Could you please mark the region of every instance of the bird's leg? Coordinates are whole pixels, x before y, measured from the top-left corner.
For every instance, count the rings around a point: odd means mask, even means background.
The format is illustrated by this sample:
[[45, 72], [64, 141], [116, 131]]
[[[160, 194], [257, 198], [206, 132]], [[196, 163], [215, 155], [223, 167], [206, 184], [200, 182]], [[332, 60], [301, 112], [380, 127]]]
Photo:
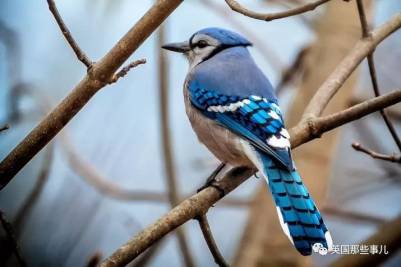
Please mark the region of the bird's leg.
[[224, 190], [219, 187], [216, 183], [216, 178], [218, 175], [226, 165], [227, 164], [222, 162], [219, 165], [211, 174], [207, 179], [205, 183], [197, 190], [198, 193], [204, 189], [210, 186], [214, 187], [215, 188], [221, 193], [224, 195]]

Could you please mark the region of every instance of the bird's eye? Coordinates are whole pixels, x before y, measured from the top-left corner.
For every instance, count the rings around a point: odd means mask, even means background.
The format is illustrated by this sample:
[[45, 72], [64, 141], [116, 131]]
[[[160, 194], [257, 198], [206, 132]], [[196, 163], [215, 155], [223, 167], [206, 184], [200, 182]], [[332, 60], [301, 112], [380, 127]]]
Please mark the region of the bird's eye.
[[204, 47], [208, 46], [208, 44], [205, 40], [201, 40], [197, 42], [196, 46], [200, 48], [204, 48]]

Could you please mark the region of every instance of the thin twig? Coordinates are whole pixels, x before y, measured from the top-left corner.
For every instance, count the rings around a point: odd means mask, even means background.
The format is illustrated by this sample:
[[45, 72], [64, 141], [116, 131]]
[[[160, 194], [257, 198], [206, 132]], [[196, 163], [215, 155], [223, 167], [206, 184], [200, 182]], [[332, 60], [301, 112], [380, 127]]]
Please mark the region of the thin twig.
[[14, 231], [12, 226], [6, 219], [3, 212], [0, 209], [0, 220], [3, 228], [6, 234], [8, 241], [8, 242], [12, 248], [14, 254], [20, 266], [26, 266], [26, 262], [22, 256], [17, 240], [15, 236]]
[[[380, 91], [378, 83], [377, 74], [374, 61], [374, 51], [370, 52], [367, 57], [367, 58], [371, 80], [375, 96], [380, 96]], [[365, 12], [362, 0], [357, 0], [357, 4], [359, 16], [361, 22], [362, 34], [364, 38], [369, 38], [371, 35], [367, 21]], [[380, 110], [380, 113], [390, 133], [400, 152], [401, 152], [401, 141], [397, 133], [393, 124], [384, 110]]]
[[[295, 5], [304, 5], [305, 3], [304, 1], [294, 0], [289, 0], [285, 1], [281, 0], [270, 0], [266, 1], [263, 1], [263, 3], [270, 4], [278, 5], [288, 9], [292, 9], [294, 6]], [[313, 27], [312, 22], [306, 15], [302, 13], [297, 16], [297, 17], [303, 24], [305, 26], [308, 28], [312, 29]]]
[[62, 33], [69, 44], [73, 50], [79, 60], [80, 61], [89, 69], [92, 65], [93, 63], [81, 49], [73, 37], [67, 26], [65, 24], [59, 12], [58, 11], [56, 6], [54, 0], [47, 0], [48, 5], [49, 9], [53, 15]]
[[[47, 0], [49, 7], [49, 9], [55, 18], [57, 23], [65, 38], [75, 53], [78, 59], [89, 69], [92, 67], [93, 63], [87, 56], [79, 46], [77, 42], [76, 42], [67, 26], [65, 24], [55, 4], [54, 0]], [[132, 62], [126, 66], [116, 73], [112, 75], [108, 83], [111, 84], [115, 83], [121, 78], [125, 76], [131, 69], [136, 67], [139, 65], [147, 63], [145, 59], [141, 59]]]
[[[134, 259], [144, 251], [167, 234], [186, 222], [204, 213], [214, 204], [223, 197], [220, 190], [213, 187], [208, 187], [191, 197], [185, 200], [138, 234], [117, 250], [108, 258], [102, 263], [102, 267], [109, 267], [123, 266]], [[316, 133], [320, 135], [325, 132], [331, 130], [349, 122], [353, 121], [381, 109], [396, 103], [401, 102], [401, 90], [372, 99], [340, 112], [320, 118], [311, 119], [308, 123], [302, 122], [298, 125], [290, 130], [291, 140], [291, 144], [293, 149], [317, 137]], [[227, 194], [228, 194], [255, 173], [255, 170], [244, 168], [237, 168], [230, 171], [221, 179], [218, 182], [219, 187]]]
[[366, 14], [364, 9], [363, 2], [359, 0], [357, 0], [356, 3], [357, 5], [360, 22], [361, 23], [362, 37], [365, 38], [370, 37], [371, 34], [369, 28], [367, 21]]
[[206, 214], [203, 214], [195, 218], [198, 220], [198, 221], [203, 234], [205, 240], [209, 248], [209, 249], [212, 254], [217, 265], [221, 267], [228, 267], [229, 265], [225, 260], [218, 248], [218, 247], [215, 241], [208, 222]]
[[11, 127], [7, 124], [4, 125], [0, 127], [0, 132], [4, 131], [9, 129]]
[[[368, 127], [370, 121], [358, 121], [353, 124], [353, 127], [360, 138], [364, 140], [368, 143], [370, 147], [375, 147], [378, 151], [383, 150], [385, 143], [382, 142], [382, 138], [376, 134], [373, 127]], [[398, 164], [387, 164], [386, 161], [379, 160], [374, 162], [385, 174], [383, 178], [393, 181], [397, 176], [401, 182], [401, 178], [399, 175], [400, 170]], [[360, 190], [355, 188], [354, 190], [350, 190], [349, 195], [350, 198], [355, 195], [352, 193], [356, 190], [363, 192], [363, 189]], [[395, 105], [391, 107], [398, 106]]]
[[[392, 120], [401, 121], [401, 106], [393, 106], [386, 109], [386, 112], [388, 115]], [[348, 106], [349, 107], [362, 102], [370, 98], [366, 95], [357, 96], [353, 96], [349, 101], [347, 104]]]
[[258, 33], [256, 33], [248, 27], [243, 24], [237, 17], [231, 15], [231, 11], [226, 8], [214, 0], [203, 0], [199, 2], [206, 7], [212, 12], [214, 12], [220, 16], [225, 18], [225, 22], [229, 23], [250, 40], [251, 40], [257, 50], [259, 50], [263, 58], [273, 69], [277, 70], [281, 70], [285, 64], [278, 54], [265, 39]]
[[117, 82], [118, 80], [119, 79], [123, 77], [132, 69], [138, 66], [139, 65], [144, 64], [146, 63], [146, 59], [141, 59], [132, 62], [113, 75], [109, 82], [111, 84]]
[[[180, 198], [180, 194], [178, 190], [178, 185], [171, 141], [169, 108], [168, 91], [168, 67], [164, 51], [159, 48], [166, 42], [164, 36], [165, 34], [164, 25], [161, 25], [157, 33], [157, 46], [159, 58], [158, 66], [159, 94], [159, 110], [161, 133], [161, 141], [164, 163], [166, 184], [170, 206], [172, 208], [179, 204]], [[187, 240], [188, 240], [184, 228], [181, 227], [176, 230], [176, 234], [181, 253], [183, 257], [184, 262], [187, 267], [191, 267], [195, 265]]]
[[273, 13], [261, 13], [250, 10], [244, 7], [234, 0], [224, 0], [232, 10], [249, 17], [254, 18], [259, 20], [270, 21], [274, 20], [288, 17], [293, 16], [314, 10], [314, 9], [319, 6], [331, 0], [320, 0], [309, 3], [289, 10], [281, 12]]
[[401, 164], [401, 156], [393, 154], [394, 155], [388, 155], [379, 153], [372, 150], [364, 147], [359, 143], [354, 142], [353, 144], [352, 142], [352, 147], [357, 151], [359, 151], [371, 156], [372, 158], [379, 159], [386, 161], [388, 161]]

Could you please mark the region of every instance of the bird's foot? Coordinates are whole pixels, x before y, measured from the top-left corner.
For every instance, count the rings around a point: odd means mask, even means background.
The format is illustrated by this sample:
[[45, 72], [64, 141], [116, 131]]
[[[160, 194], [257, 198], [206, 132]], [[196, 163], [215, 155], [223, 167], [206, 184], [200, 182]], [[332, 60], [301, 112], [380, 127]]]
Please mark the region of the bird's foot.
[[217, 189], [223, 197], [225, 194], [224, 189], [222, 189], [219, 185], [218, 180], [217, 182], [216, 178], [221, 171], [225, 166], [225, 163], [221, 163], [213, 172], [207, 179], [204, 185], [197, 189], [197, 193], [207, 188], [208, 187], [213, 187]]
[[225, 189], [220, 186], [219, 182], [215, 179], [214, 180], [208, 181], [202, 186], [201, 187], [197, 189], [197, 193], [198, 193], [203, 190], [209, 187], [213, 187], [214, 188], [219, 192], [220, 196], [220, 198], [224, 197], [226, 194]]

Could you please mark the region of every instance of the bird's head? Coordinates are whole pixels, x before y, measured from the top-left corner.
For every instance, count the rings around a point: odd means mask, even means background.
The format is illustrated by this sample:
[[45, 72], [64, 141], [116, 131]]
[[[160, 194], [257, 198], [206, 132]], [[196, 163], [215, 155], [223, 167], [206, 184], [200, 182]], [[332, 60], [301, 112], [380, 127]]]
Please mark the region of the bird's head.
[[218, 53], [223, 50], [231, 47], [242, 46], [244, 47], [253, 45], [247, 39], [236, 33], [231, 31], [219, 28], [205, 28], [195, 33], [190, 37], [188, 41], [167, 44], [162, 46], [162, 48], [172, 51], [182, 53], [188, 58], [190, 66], [191, 67], [195, 66], [200, 63], [212, 57]]

